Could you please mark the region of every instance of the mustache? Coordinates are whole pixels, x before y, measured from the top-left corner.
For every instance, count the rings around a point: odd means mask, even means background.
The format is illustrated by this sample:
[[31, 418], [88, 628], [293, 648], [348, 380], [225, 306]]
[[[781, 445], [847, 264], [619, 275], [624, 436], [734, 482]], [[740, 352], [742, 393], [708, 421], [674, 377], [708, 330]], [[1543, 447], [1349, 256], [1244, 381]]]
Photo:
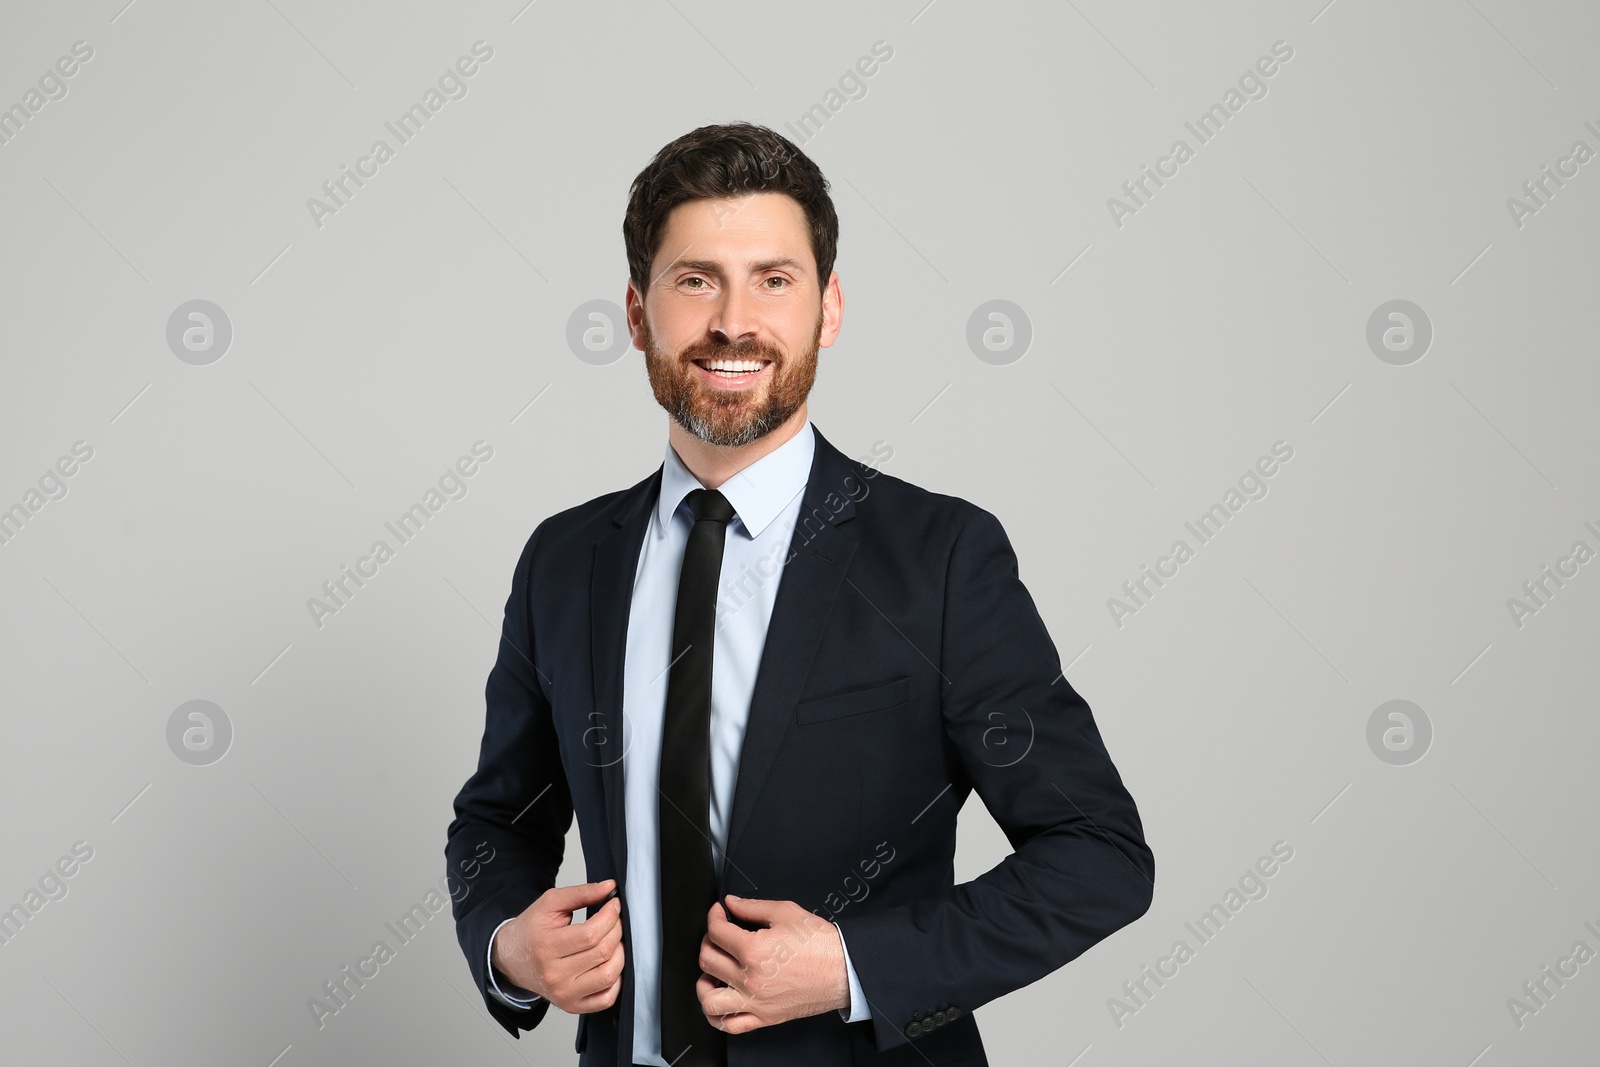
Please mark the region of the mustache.
[[763, 359], [780, 366], [783, 360], [782, 354], [768, 342], [756, 340], [732, 344], [724, 343], [709, 339], [704, 339], [691, 345], [683, 351], [681, 359], [686, 362], [714, 359]]

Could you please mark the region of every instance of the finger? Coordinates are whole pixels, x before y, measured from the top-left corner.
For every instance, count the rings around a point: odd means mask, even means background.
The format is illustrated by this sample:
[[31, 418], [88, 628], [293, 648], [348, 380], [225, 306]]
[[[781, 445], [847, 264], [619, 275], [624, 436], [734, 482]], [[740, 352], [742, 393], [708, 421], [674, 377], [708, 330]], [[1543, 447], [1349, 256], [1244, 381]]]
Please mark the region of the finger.
[[591, 918], [583, 922], [557, 928], [547, 935], [547, 943], [551, 945], [557, 958], [578, 955], [604, 943], [608, 937], [620, 937], [622, 926], [620, 919], [620, 901], [613, 900], [602, 908]]
[[758, 1014], [753, 1012], [738, 1012], [729, 1015], [723, 1016], [716, 1020], [712, 1024], [727, 1033], [732, 1034], [744, 1033], [769, 1025], [766, 1020]]
[[749, 1006], [743, 994], [733, 987], [720, 985], [714, 977], [703, 973], [696, 981], [696, 992], [704, 1014], [715, 1026], [723, 1016], [737, 1013], [744, 1010]]
[[539, 910], [548, 917], [560, 914], [570, 919], [571, 914], [578, 909], [598, 904], [615, 886], [615, 879], [607, 879], [600, 882], [553, 888], [545, 892], [538, 900]]
[[558, 957], [577, 955], [597, 946], [614, 933], [620, 937], [620, 900], [613, 900], [586, 921], [558, 928], [550, 932], [546, 940]]
[[739, 987], [743, 992], [743, 981], [745, 969], [741, 961], [713, 942], [709, 938], [703, 939], [698, 962], [702, 971], [731, 986]]
[[712, 976], [703, 973], [696, 979], [696, 994], [703, 1007], [708, 996], [714, 990], [722, 988]]
[[733, 915], [743, 920], [761, 922], [772, 926], [782, 919], [787, 901], [780, 901], [738, 897], [728, 893], [726, 899]]
[[618, 951], [608, 960], [576, 976], [567, 986], [569, 994], [584, 997], [601, 994], [620, 983], [625, 965], [625, 957], [623, 951]]
[[602, 907], [592, 916], [582, 922], [558, 923], [546, 928], [540, 939], [553, 949], [556, 956], [566, 956], [581, 952], [597, 944], [616, 926], [620, 926], [620, 903], [615, 899]]
[[557, 976], [575, 976], [605, 962], [620, 949], [622, 938], [621, 923], [615, 923], [596, 945], [567, 955], [556, 956], [555, 964]]
[[574, 1014], [581, 1014], [606, 1009], [616, 1002], [621, 990], [622, 981], [620, 977], [611, 987], [583, 998], [576, 1002], [570, 1010]]
[[740, 959], [747, 955], [756, 932], [746, 930], [731, 922], [727, 914], [719, 903], [712, 905], [707, 918], [707, 936], [717, 945]]

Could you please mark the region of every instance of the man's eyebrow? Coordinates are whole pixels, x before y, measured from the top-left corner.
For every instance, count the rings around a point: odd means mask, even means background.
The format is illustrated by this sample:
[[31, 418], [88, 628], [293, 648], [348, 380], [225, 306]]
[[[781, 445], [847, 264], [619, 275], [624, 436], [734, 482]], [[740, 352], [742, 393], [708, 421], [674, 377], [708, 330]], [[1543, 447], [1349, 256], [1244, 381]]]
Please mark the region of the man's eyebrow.
[[[776, 257], [752, 263], [750, 269], [752, 273], [759, 273], [780, 268], [785, 268], [800, 274], [805, 274], [805, 268], [800, 262], [789, 257]], [[688, 259], [681, 259], [674, 262], [669, 269], [674, 269], [719, 274], [724, 272], [723, 265], [720, 261]]]
[[752, 271], [761, 272], [781, 268], [785, 268], [800, 274], [805, 274], [805, 268], [800, 262], [788, 257], [780, 257], [762, 261], [752, 264]]

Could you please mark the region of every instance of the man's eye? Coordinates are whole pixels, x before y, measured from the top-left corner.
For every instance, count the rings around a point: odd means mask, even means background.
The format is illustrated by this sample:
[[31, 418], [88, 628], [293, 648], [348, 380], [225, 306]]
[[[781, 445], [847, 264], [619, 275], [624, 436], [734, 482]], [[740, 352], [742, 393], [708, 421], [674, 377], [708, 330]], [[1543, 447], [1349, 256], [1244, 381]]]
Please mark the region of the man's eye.
[[787, 279], [780, 276], [772, 276], [765, 281], [770, 282], [775, 282], [780, 283], [776, 286], [769, 286], [769, 288], [780, 288], [787, 284]]
[[682, 284], [687, 285], [691, 283], [701, 283], [705, 280], [697, 276], [684, 278]]

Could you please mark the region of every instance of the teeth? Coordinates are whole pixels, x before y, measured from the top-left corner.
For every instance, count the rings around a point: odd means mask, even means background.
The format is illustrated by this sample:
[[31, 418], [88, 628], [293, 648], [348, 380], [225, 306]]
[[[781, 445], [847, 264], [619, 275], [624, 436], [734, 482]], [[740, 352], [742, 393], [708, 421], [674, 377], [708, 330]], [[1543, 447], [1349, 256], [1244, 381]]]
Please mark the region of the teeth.
[[763, 365], [760, 361], [709, 360], [703, 362], [702, 366], [715, 371], [726, 371], [740, 373], [759, 371]]

